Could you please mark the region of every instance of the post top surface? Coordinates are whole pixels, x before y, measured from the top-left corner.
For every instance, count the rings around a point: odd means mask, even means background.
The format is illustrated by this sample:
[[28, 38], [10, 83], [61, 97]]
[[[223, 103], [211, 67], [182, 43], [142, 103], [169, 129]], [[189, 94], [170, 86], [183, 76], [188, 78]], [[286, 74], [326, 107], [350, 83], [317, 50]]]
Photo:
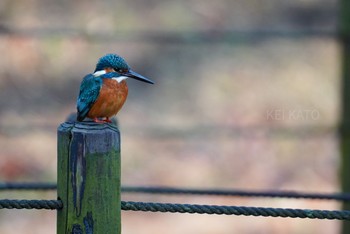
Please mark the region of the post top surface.
[[71, 147], [80, 147], [79, 144], [85, 148], [84, 152], [89, 153], [98, 153], [102, 154], [110, 152], [115, 150], [120, 151], [120, 133], [116, 125], [110, 124], [103, 124], [91, 122], [71, 122], [67, 121], [67, 122], [61, 124], [58, 128], [58, 136], [65, 137], [70, 143]]
[[113, 124], [107, 123], [103, 124], [99, 123], [96, 123], [92, 121], [76, 122], [67, 121], [67, 122], [62, 123], [58, 128], [59, 131], [70, 131], [73, 129], [76, 131], [100, 131], [107, 130], [117, 132], [119, 132], [119, 130], [117, 126]]

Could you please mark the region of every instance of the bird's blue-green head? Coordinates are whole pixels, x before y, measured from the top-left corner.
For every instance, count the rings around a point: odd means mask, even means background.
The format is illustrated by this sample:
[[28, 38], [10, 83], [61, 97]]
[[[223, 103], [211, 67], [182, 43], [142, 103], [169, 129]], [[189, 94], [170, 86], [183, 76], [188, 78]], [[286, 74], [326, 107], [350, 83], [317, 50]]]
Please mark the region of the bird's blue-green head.
[[95, 68], [94, 75], [100, 75], [112, 72], [118, 77], [113, 77], [119, 82], [124, 79], [131, 78], [139, 80], [147, 83], [154, 84], [154, 82], [143, 76], [131, 70], [130, 66], [127, 63], [123, 58], [116, 54], [106, 54], [106, 55], [100, 58], [97, 63]]

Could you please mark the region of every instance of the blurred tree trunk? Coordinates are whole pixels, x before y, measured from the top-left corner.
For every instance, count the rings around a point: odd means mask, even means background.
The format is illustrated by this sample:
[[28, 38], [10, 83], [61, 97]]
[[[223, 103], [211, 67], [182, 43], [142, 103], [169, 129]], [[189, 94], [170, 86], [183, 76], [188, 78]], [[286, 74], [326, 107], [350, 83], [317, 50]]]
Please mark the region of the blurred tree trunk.
[[[342, 45], [342, 104], [342, 110], [340, 128], [340, 141], [341, 163], [341, 174], [342, 192], [350, 192], [350, 128], [350, 0], [341, 0], [340, 7], [340, 33]], [[350, 222], [344, 221], [342, 229], [342, 233], [346, 234], [350, 234]], [[350, 210], [350, 203], [343, 203], [343, 209]]]

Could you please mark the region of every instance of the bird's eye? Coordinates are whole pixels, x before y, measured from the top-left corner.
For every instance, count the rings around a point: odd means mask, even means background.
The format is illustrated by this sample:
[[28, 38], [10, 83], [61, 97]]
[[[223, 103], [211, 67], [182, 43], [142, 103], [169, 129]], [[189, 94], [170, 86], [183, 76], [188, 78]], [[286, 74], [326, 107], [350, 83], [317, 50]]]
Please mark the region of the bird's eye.
[[117, 69], [118, 74], [119, 73], [123, 73], [123, 69]]

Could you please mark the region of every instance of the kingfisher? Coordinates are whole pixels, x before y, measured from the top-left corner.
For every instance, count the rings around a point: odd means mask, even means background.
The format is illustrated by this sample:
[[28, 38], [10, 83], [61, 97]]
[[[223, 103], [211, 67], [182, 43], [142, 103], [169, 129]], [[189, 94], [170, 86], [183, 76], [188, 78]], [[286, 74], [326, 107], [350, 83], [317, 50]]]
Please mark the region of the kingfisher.
[[131, 78], [151, 84], [155, 84], [153, 81], [133, 71], [123, 58], [116, 54], [107, 54], [98, 60], [94, 73], [86, 75], [81, 82], [79, 95], [77, 101], [77, 120], [82, 121], [87, 117], [93, 119], [94, 122], [99, 123], [111, 123], [110, 118], [118, 113], [127, 99], [128, 91], [128, 87], [126, 81], [127, 78]]

